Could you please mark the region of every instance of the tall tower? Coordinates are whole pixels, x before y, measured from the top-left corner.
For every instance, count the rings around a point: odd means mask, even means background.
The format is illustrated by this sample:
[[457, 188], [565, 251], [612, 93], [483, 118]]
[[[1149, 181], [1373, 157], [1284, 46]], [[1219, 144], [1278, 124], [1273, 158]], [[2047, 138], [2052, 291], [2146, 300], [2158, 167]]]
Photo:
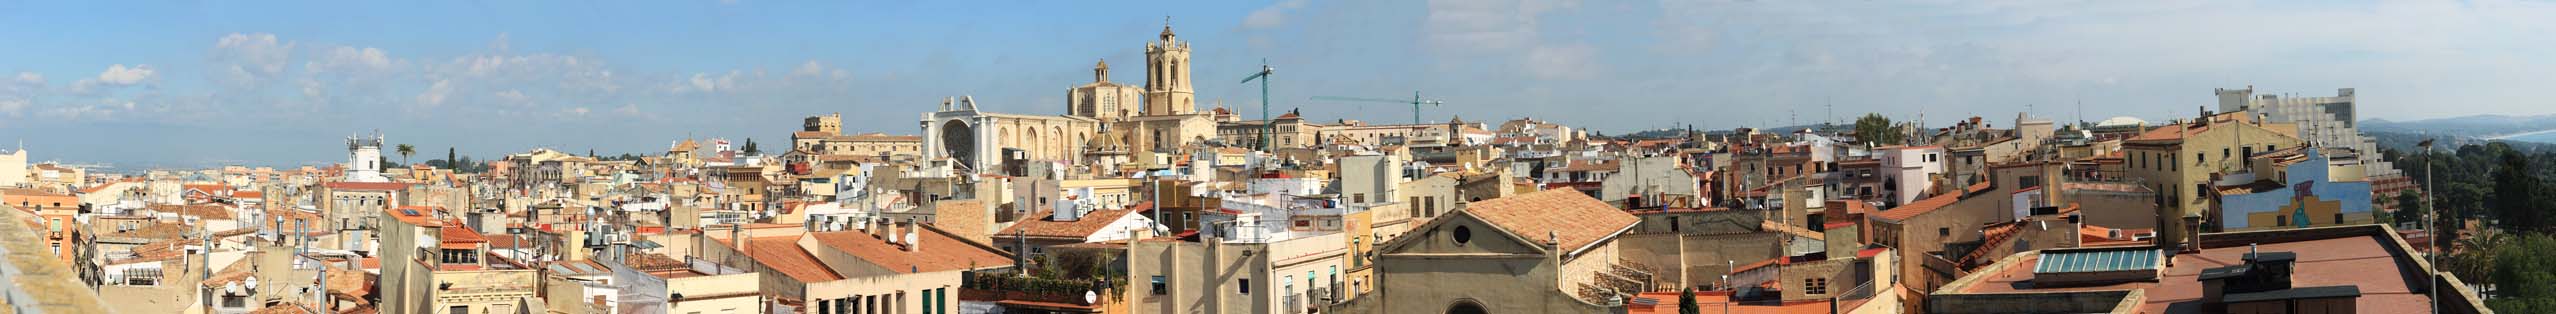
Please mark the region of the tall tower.
[[1195, 112], [1194, 96], [1189, 75], [1190, 46], [1187, 42], [1178, 41], [1167, 20], [1165, 26], [1159, 37], [1159, 41], [1149, 43], [1146, 50], [1147, 60], [1147, 80], [1145, 86], [1145, 108], [1141, 114], [1148, 116], [1189, 114]]
[[382, 167], [380, 163], [383, 158], [380, 149], [384, 139], [378, 132], [370, 137], [359, 135], [347, 137], [349, 153], [349, 159], [345, 167], [344, 176], [344, 181], [353, 182], [388, 182], [389, 180], [381, 174]]
[[803, 131], [810, 132], [823, 132], [830, 135], [841, 134], [840, 128], [841, 118], [839, 112], [825, 115], [813, 116], [804, 119], [803, 126]]

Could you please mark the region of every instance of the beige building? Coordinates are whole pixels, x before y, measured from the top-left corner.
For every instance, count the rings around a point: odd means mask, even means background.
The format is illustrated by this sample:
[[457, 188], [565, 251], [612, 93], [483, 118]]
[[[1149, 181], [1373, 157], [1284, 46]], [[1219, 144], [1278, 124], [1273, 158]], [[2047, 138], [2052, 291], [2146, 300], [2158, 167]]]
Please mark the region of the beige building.
[[793, 150], [822, 155], [866, 156], [871, 157], [920, 155], [923, 143], [920, 136], [904, 135], [891, 135], [883, 133], [869, 133], [853, 135], [844, 135], [841, 130], [841, 117], [839, 113], [831, 113], [826, 115], [812, 116], [804, 119], [802, 131], [792, 133]]
[[1146, 94], [1143, 87], [1116, 83], [1109, 80], [1109, 67], [1104, 59], [1093, 66], [1094, 81], [1068, 90], [1068, 114], [1093, 118], [1106, 122], [1116, 122], [1132, 117], [1139, 116], [1143, 107], [1142, 102]]
[[[2126, 140], [2122, 145], [2126, 161], [2124, 175], [2167, 198], [2160, 210], [2160, 227], [2187, 230], [2192, 227], [2187, 220], [2197, 219], [2200, 226], [2215, 226], [2219, 224], [2214, 217], [2221, 217], [2204, 187], [2216, 186], [2217, 176], [2247, 171], [2251, 154], [2301, 146], [2306, 143], [2294, 136], [2296, 125], [2260, 122], [2251, 114], [2232, 113], [2212, 115], [2186, 123], [2160, 127]], [[2160, 244], [2180, 244], [2189, 239], [2161, 239]]]
[[1131, 313], [1308, 313], [1348, 297], [1346, 292], [1363, 289], [1370, 283], [1356, 281], [1351, 261], [1345, 257], [1347, 240], [1343, 233], [1335, 232], [1314, 236], [1301, 236], [1278, 241], [1259, 242], [1227, 241], [1207, 236], [1199, 241], [1132, 240], [1128, 250], [1129, 308]]
[[[1637, 225], [1639, 219], [1576, 191], [1556, 189], [1476, 202], [1465, 209], [1440, 217], [1377, 248], [1375, 292], [1360, 296], [1341, 307], [1346, 312], [1375, 313], [1598, 313], [1618, 311], [1615, 301], [1653, 286], [1648, 272], [1623, 265], [1614, 241]], [[1638, 274], [1632, 279], [1620, 274]]]
[[536, 294], [539, 281], [537, 270], [493, 270], [480, 256], [485, 248], [485, 239], [480, 239], [474, 247], [456, 249], [455, 245], [468, 245], [478, 234], [458, 225], [447, 226], [445, 218], [440, 218], [441, 207], [400, 207], [379, 212], [382, 230], [381, 270], [377, 289], [382, 297], [375, 307], [385, 313], [510, 313], [544, 307]]
[[22, 148], [10, 150], [6, 153], [0, 153], [0, 187], [21, 187], [29, 184], [30, 176], [27, 161], [27, 152]]
[[1011, 268], [1015, 258], [984, 244], [965, 240], [924, 224], [868, 223], [846, 228], [820, 225], [815, 231], [800, 228], [706, 229], [698, 257], [764, 274], [759, 285], [763, 295], [775, 301], [768, 313], [956, 313], [961, 285], [966, 273]]
[[[944, 101], [938, 111], [925, 113], [922, 120], [922, 156], [930, 165], [932, 177], [945, 177], [984, 173], [999, 173], [1007, 159], [1014, 158], [1029, 161], [1078, 161], [1083, 150], [1101, 128], [1099, 119], [1067, 115], [1050, 116], [1006, 114], [979, 111], [972, 97]], [[1022, 156], [1003, 156], [1006, 149], [1018, 149]]]

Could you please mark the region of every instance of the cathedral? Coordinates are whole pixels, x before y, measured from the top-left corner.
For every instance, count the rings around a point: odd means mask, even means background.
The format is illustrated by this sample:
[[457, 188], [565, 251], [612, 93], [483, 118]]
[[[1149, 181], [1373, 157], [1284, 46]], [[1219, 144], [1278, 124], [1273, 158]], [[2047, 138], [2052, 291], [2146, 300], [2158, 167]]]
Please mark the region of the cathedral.
[[998, 172], [1009, 161], [1044, 162], [1095, 169], [1116, 169], [1136, 156], [1177, 153], [1185, 144], [1214, 139], [1217, 125], [1212, 114], [1198, 111], [1189, 73], [1190, 43], [1178, 40], [1168, 23], [1155, 41], [1146, 44], [1145, 84], [1139, 87], [1109, 81], [1110, 69], [1105, 59], [1093, 65], [1093, 82], [1070, 88], [1064, 116], [1004, 114], [978, 111], [973, 99], [962, 98], [943, 101], [939, 110], [923, 114], [923, 157], [934, 162], [933, 169], [944, 169], [950, 175]]
[[1141, 93], [1141, 106], [1132, 111], [1124, 107], [1138, 89], [1108, 81], [1108, 68], [1105, 61], [1095, 65], [1095, 82], [1076, 87], [1069, 92], [1068, 103], [1071, 114], [1104, 121], [1110, 141], [1139, 152], [1171, 153], [1185, 144], [1215, 138], [1216, 124], [1212, 115], [1198, 111], [1189, 73], [1191, 49], [1188, 42], [1179, 41], [1170, 26], [1166, 25], [1156, 41], [1148, 43], [1145, 49], [1147, 71]]

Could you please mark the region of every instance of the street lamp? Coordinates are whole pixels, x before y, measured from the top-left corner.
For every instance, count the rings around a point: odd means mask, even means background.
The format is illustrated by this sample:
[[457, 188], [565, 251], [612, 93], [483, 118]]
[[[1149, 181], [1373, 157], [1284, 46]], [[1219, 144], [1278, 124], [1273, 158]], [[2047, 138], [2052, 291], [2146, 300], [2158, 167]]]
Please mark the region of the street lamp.
[[2426, 252], [2427, 263], [2432, 266], [2430, 294], [2433, 301], [2431, 306], [2433, 314], [2439, 313], [2439, 273], [2437, 256], [2441, 251], [2439, 238], [2443, 235], [2436, 229], [2438, 212], [2433, 203], [2433, 190], [2432, 186], [2437, 184], [2434, 180], [2432, 165], [2429, 160], [2434, 158], [2432, 148], [2434, 143], [2434, 139], [2427, 138], [2417, 144], [2423, 150], [2425, 155], [2422, 160], [2425, 166], [2424, 202], [2426, 231], [2430, 233], [2430, 252]]

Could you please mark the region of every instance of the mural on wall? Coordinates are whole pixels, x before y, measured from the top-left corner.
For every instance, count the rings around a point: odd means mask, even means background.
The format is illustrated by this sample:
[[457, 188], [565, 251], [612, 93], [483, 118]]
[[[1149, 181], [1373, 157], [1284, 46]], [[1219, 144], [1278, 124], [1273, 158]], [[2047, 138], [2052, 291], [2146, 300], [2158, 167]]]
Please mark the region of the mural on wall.
[[2370, 182], [2359, 181], [2332, 181], [2329, 170], [2331, 166], [2329, 159], [2318, 150], [2312, 148], [2304, 150], [2305, 159], [2287, 166], [2282, 184], [2277, 188], [2245, 194], [2226, 195], [2221, 198], [2224, 230], [2254, 230], [2278, 228], [2298, 228], [2373, 223]]

